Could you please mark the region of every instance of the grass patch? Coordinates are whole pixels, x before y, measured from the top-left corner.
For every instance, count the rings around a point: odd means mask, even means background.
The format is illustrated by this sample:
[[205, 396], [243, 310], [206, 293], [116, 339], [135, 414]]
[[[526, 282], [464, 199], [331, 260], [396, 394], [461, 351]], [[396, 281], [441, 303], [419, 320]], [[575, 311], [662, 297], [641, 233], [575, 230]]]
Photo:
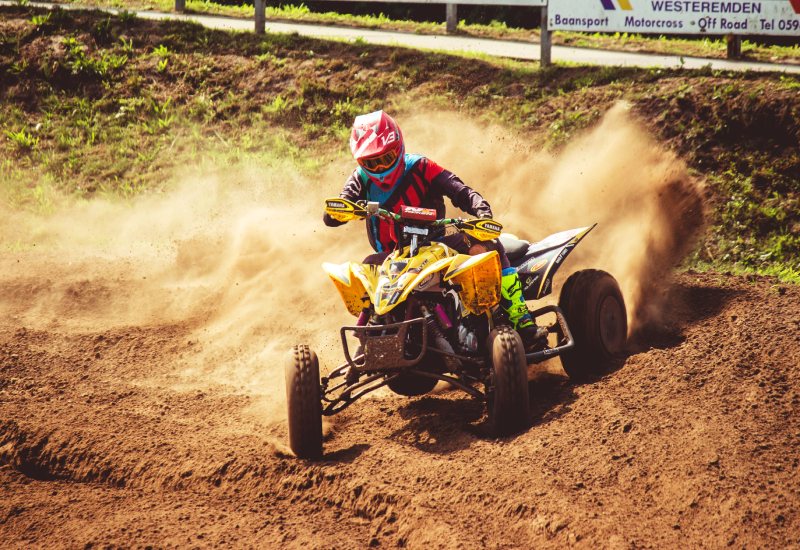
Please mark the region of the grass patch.
[[722, 272], [740, 276], [762, 276], [773, 277], [782, 282], [793, 284], [800, 284], [800, 269], [796, 267], [773, 264], [760, 268], [756, 268], [735, 263], [717, 262], [693, 261], [682, 269], [684, 271], [695, 271], [703, 273], [710, 272]]
[[[657, 36], [632, 33], [585, 33], [565, 31], [553, 32], [553, 43], [558, 45], [662, 54], [691, 57], [726, 58], [727, 48], [724, 37], [700, 37], [689, 39], [663, 35]], [[428, 22], [393, 19], [382, 13], [375, 15], [357, 15], [334, 12], [314, 12], [304, 4], [284, 4], [266, 7], [266, 17], [271, 20], [357, 27], [362, 28], [392, 30], [422, 34], [445, 34], [444, 22]], [[492, 21], [487, 24], [468, 23], [462, 19], [457, 25], [457, 33], [468, 36], [526, 41], [538, 41], [540, 36], [539, 30], [510, 27], [501, 21]], [[784, 46], [770, 45], [744, 40], [742, 44], [742, 54], [745, 59], [766, 62], [781, 62], [800, 63], [800, 44]], [[223, 15], [232, 17], [251, 18], [255, 16], [252, 5], [229, 5], [206, 0], [186, 0], [186, 11], [190, 13]], [[168, 12], [174, 10], [174, 0], [68, 0], [74, 3], [87, 6], [111, 7], [135, 10], [149, 9]]]
[[6, 130], [5, 133], [6, 137], [12, 142], [14, 148], [17, 153], [30, 153], [38, 144], [39, 138], [23, 129], [18, 131]]

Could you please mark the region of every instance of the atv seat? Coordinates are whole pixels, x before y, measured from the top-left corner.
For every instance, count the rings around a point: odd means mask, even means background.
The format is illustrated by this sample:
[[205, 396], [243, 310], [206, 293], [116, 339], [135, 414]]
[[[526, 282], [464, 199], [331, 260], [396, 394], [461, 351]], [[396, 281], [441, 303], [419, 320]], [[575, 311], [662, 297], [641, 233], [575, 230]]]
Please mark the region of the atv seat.
[[577, 230], [569, 230], [551, 235], [540, 241], [532, 243], [518, 238], [514, 235], [509, 233], [502, 233], [499, 239], [505, 249], [510, 262], [515, 266], [528, 258], [539, 256], [547, 252], [558, 248], [564, 245], [575, 236]]
[[499, 238], [500, 243], [502, 244], [506, 252], [508, 259], [513, 262], [514, 260], [522, 258], [527, 252], [530, 246], [529, 242], [518, 238], [514, 235], [509, 233], [502, 233]]

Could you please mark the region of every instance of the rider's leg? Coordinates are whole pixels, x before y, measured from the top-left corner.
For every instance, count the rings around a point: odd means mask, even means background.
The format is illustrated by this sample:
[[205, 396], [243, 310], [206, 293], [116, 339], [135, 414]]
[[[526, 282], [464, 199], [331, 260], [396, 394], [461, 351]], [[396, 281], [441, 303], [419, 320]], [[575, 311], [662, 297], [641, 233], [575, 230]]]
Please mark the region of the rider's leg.
[[546, 338], [548, 332], [546, 328], [537, 326], [534, 321], [529, 311], [522, 292], [522, 286], [516, 268], [511, 267], [502, 243], [498, 240], [475, 243], [468, 252], [473, 255], [490, 250], [496, 250], [500, 257], [502, 273], [501, 284], [501, 306], [507, 314], [512, 326], [519, 332], [526, 349]]

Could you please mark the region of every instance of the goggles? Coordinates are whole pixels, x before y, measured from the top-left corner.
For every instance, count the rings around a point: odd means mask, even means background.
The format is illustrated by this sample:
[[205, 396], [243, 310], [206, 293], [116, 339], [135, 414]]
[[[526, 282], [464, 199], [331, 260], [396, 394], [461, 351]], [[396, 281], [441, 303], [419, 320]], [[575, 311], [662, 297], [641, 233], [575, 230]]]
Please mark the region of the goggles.
[[361, 159], [357, 162], [365, 169], [371, 172], [376, 173], [384, 172], [394, 165], [399, 155], [399, 148], [395, 148], [379, 156]]

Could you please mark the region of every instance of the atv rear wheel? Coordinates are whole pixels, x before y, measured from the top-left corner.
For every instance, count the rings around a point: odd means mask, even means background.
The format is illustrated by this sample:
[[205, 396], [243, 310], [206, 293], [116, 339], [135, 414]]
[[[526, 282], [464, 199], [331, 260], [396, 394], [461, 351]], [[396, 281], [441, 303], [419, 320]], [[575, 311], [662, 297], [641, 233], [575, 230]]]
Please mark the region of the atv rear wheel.
[[494, 388], [489, 400], [489, 412], [492, 429], [495, 435], [509, 435], [525, 429], [529, 423], [529, 396], [527, 374], [527, 365], [523, 343], [518, 333], [509, 326], [501, 326], [492, 331], [489, 337], [492, 364]]
[[315, 459], [322, 457], [322, 423], [320, 381], [318, 360], [316, 354], [306, 345], [299, 345], [293, 347], [285, 368], [285, 375], [287, 399], [289, 443], [291, 449], [298, 458]]
[[588, 269], [576, 272], [567, 279], [561, 291], [559, 303], [575, 341], [575, 347], [561, 354], [562, 366], [572, 380], [583, 381], [607, 370], [623, 357], [627, 339], [627, 318], [624, 300], [617, 281], [608, 272]]

